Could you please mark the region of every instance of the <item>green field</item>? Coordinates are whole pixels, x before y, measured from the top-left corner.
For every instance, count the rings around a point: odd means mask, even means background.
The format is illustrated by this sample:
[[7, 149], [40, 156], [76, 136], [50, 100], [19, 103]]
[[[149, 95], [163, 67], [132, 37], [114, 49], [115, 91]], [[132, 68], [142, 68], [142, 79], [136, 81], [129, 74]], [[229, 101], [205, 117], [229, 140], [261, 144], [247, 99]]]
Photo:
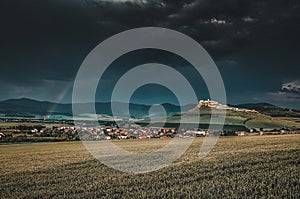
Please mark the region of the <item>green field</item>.
[[8, 128], [8, 129], [17, 127], [18, 126], [45, 126], [47, 128], [52, 128], [53, 126], [58, 127], [67, 126], [71, 126], [67, 124], [45, 123], [38, 122], [40, 123], [26, 122], [2, 122], [4, 123], [0, 123], [0, 128]]
[[[239, 112], [231, 110], [214, 109], [214, 115], [218, 118], [223, 119], [218, 121], [218, 119], [213, 123], [216, 125], [220, 125], [224, 119], [224, 131], [225, 130], [232, 130], [234, 131], [239, 130], [243, 130], [253, 128], [258, 129], [262, 128], [265, 130], [269, 130], [286, 128], [291, 129], [300, 129], [300, 125], [299, 118], [283, 117], [273, 117], [259, 113], [243, 112]], [[199, 124], [199, 128], [207, 128], [211, 121], [210, 121], [213, 109], [205, 107], [200, 108], [196, 107], [182, 114], [173, 116], [166, 118], [167, 125], [171, 126], [174, 125], [188, 123]], [[162, 119], [155, 119], [151, 121], [158, 123], [162, 121]]]
[[[203, 139], [198, 137], [184, 155], [170, 166], [154, 172], [142, 174], [130, 174], [110, 169], [93, 158], [80, 142], [45, 143], [0, 145], [0, 179], [1, 183], [0, 190], [0, 198], [95, 198], [200, 198], [300, 198], [300, 172], [299, 168], [300, 158], [300, 135], [281, 135], [276, 136], [255, 136], [233, 137], [220, 137], [215, 147], [205, 159], [198, 159], [197, 155]], [[151, 151], [159, 148], [169, 142], [169, 139], [152, 139], [150, 140], [137, 140], [113, 141], [118, 145], [129, 151]]]

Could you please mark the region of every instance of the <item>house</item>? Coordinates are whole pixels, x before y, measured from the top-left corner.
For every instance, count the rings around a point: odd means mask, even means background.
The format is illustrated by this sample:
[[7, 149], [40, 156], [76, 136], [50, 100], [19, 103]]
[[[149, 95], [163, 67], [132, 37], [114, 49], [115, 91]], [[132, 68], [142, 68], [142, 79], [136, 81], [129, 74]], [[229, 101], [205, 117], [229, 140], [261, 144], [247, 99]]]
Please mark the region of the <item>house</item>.
[[207, 134], [207, 132], [203, 130], [189, 130], [185, 132], [187, 133], [185, 134], [195, 135], [197, 137], [206, 136]]
[[143, 135], [138, 138], [140, 139], [147, 139], [147, 136], [145, 135]]
[[245, 133], [247, 132], [243, 131], [240, 131], [236, 132], [236, 135], [239, 136], [245, 136]]
[[1, 138], [6, 137], [4, 133], [0, 132], [0, 139], [3, 139]]
[[238, 136], [250, 136], [263, 135], [259, 132], [251, 132], [241, 131], [237, 131], [235, 134]]
[[34, 128], [36, 129], [31, 130], [31, 133], [37, 133], [38, 131], [38, 129]]

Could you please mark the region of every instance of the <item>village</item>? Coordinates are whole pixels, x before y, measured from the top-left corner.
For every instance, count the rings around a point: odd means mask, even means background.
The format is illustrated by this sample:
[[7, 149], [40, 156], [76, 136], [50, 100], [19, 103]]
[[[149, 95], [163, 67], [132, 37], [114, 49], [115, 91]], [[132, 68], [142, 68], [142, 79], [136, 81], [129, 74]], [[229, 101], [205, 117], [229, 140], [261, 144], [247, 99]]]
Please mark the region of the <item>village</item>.
[[81, 136], [83, 140], [87, 139], [88, 140], [99, 140], [104, 139], [109, 140], [116, 139], [120, 140], [125, 139], [140, 139], [163, 138], [171, 138], [178, 137], [182, 138], [203, 137], [208, 135], [210, 131], [200, 130], [201, 129], [193, 130], [187, 130], [183, 129], [179, 130], [177, 128], [145, 127], [141, 127], [138, 125], [130, 125], [130, 127], [125, 127], [121, 128], [117, 126], [110, 128], [95, 128], [81, 127], [76, 130]]
[[[288, 134], [299, 134], [300, 130], [281, 129], [277, 130], [264, 130], [263, 128], [257, 129], [249, 129], [248, 131], [232, 130], [224, 131], [226, 130], [218, 131], [211, 129], [184, 129], [160, 127], [143, 127], [134, 123], [127, 124], [121, 127], [119, 127], [116, 123], [106, 122], [102, 122], [104, 125], [94, 125], [84, 122], [75, 127], [70, 121], [58, 121], [52, 124], [51, 128], [42, 123], [42, 125], [38, 123], [30, 125], [25, 125], [23, 118], [21, 123], [17, 118], [13, 122], [20, 125], [7, 127], [1, 126], [0, 129], [0, 142], [28, 142], [51, 141], [86, 141], [109, 140], [140, 139], [153, 139], [158, 138], [162, 139], [173, 138], [185, 138], [204, 137], [209, 135], [232, 136], [258, 136], [265, 135]], [[2, 120], [1, 123], [6, 122]]]
[[140, 139], [163, 138], [172, 138], [176, 137], [185, 138], [190, 138], [195, 137], [204, 136], [208, 135], [208, 131], [198, 129], [194, 130], [187, 130], [183, 129], [179, 130], [175, 128], [147, 127], [142, 127], [138, 125], [134, 124], [124, 127], [120, 127], [117, 125], [113, 124], [109, 126], [108, 125], [98, 126], [93, 126], [83, 123], [82, 126], [76, 127], [68, 125], [57, 127], [59, 126], [52, 126], [52, 128], [47, 127], [44, 125], [40, 125], [38, 124], [30, 126], [20, 125], [7, 128], [0, 127], [0, 141], [68, 141], [91, 140], [112, 140], [135, 139]]

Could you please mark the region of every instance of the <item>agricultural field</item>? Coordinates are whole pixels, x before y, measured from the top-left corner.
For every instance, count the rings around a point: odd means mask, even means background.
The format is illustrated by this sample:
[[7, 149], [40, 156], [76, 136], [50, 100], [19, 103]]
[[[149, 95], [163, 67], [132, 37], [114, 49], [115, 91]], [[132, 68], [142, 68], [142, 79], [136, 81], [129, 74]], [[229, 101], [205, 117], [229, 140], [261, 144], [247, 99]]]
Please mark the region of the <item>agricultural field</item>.
[[[217, 119], [214, 124], [218, 125], [222, 123], [224, 119], [224, 130], [243, 130], [253, 128], [258, 129], [262, 128], [266, 130], [280, 129], [284, 128], [293, 129], [300, 129], [299, 118], [287, 117], [274, 117], [267, 115], [259, 113], [240, 112], [229, 110], [214, 109], [214, 113], [217, 118], [223, 119], [219, 121]], [[201, 107], [201, 109], [196, 107], [180, 115], [176, 115], [166, 118], [167, 124], [176, 124], [188, 122], [189, 123], [194, 123], [199, 124], [199, 128], [208, 128], [208, 124], [210, 124], [211, 115], [213, 109], [205, 107]], [[161, 119], [157, 119], [153, 122], [161, 122]], [[183, 117], [185, 121], [180, 122]]]
[[[111, 169], [95, 159], [90, 155], [81, 142], [70, 142], [23, 144], [14, 144], [0, 145], [0, 179], [1, 183], [0, 190], [0, 198], [94, 198], [215, 198], [300, 198], [300, 171], [299, 167], [300, 159], [300, 134], [293, 135], [261, 136], [227, 137], [220, 137], [214, 149], [203, 160], [197, 157], [203, 138], [196, 138], [190, 147], [182, 157], [167, 167], [150, 173], [136, 174], [125, 173]], [[151, 139], [149, 140], [132, 140], [112, 141], [117, 145], [129, 151], [147, 152], [155, 150], [168, 143], [170, 139]]]
[[72, 126], [68, 124], [46, 123], [40, 123], [24, 122], [3, 122], [1, 123], [0, 124], [0, 129], [1, 127], [3, 132], [4, 131], [3, 129], [11, 130], [16, 128], [18, 126], [26, 126], [30, 127], [35, 126], [45, 126], [47, 128], [59, 127]]

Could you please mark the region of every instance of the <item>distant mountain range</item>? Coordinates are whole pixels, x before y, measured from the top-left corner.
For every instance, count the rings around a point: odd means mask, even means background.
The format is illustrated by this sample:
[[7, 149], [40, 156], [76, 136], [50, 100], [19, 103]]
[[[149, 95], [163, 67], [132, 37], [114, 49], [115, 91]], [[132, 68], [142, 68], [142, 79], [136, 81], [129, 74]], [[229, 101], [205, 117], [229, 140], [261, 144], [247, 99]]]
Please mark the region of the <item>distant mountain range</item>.
[[[29, 117], [40, 116], [59, 115], [72, 116], [72, 104], [55, 103], [46, 101], [39, 101], [31, 99], [25, 98], [19, 99], [12, 99], [0, 101], [0, 114], [7, 116], [18, 116]], [[129, 104], [130, 117], [135, 118], [143, 118], [148, 117], [149, 113], [150, 105], [145, 105], [132, 103], [112, 102], [96, 102], [95, 105], [96, 113], [103, 115], [112, 116], [111, 105], [113, 104], [117, 111], [118, 117], [129, 117], [126, 113], [127, 108]], [[164, 107], [166, 111], [164, 115], [162, 111], [157, 111], [157, 113], [151, 116], [156, 117], [160, 117], [169, 116], [183, 112], [196, 106], [193, 104], [186, 105], [182, 107], [167, 103], [165, 103], [160, 105]], [[76, 105], [79, 105], [84, 111], [84, 107], [90, 106], [90, 103], [80, 103]], [[160, 106], [157, 105], [153, 106], [154, 110]], [[91, 113], [84, 113], [83, 114], [87, 115]]]
[[[46, 101], [39, 101], [31, 99], [25, 98], [19, 99], [12, 99], [0, 101], [0, 114], [7, 116], [24, 116], [31, 117], [38, 116], [57, 115], [61, 115], [72, 116], [72, 104], [55, 103]], [[254, 109], [260, 113], [271, 116], [276, 117], [300, 117], [300, 111], [276, 106], [271, 104], [265, 103], [251, 103], [247, 104], [231, 105], [231, 106], [239, 108]], [[143, 118], [148, 117], [149, 113], [150, 105], [137, 104], [133, 103], [128, 104], [120, 102], [113, 102], [113, 106], [117, 107], [118, 113], [117, 117], [128, 117], [125, 112], [129, 104], [130, 110], [130, 116], [134, 118]], [[182, 107], [173, 104], [165, 103], [160, 105], [166, 109], [166, 115], [169, 116], [180, 114], [194, 108], [197, 105], [193, 104], [186, 105]], [[112, 116], [111, 106], [111, 102], [96, 102], [95, 107], [97, 114]], [[166, 116], [160, 111], [157, 111], [157, 113], [153, 112], [153, 117], [162, 117]], [[89, 103], [82, 103], [77, 105], [84, 107], [89, 105]]]

